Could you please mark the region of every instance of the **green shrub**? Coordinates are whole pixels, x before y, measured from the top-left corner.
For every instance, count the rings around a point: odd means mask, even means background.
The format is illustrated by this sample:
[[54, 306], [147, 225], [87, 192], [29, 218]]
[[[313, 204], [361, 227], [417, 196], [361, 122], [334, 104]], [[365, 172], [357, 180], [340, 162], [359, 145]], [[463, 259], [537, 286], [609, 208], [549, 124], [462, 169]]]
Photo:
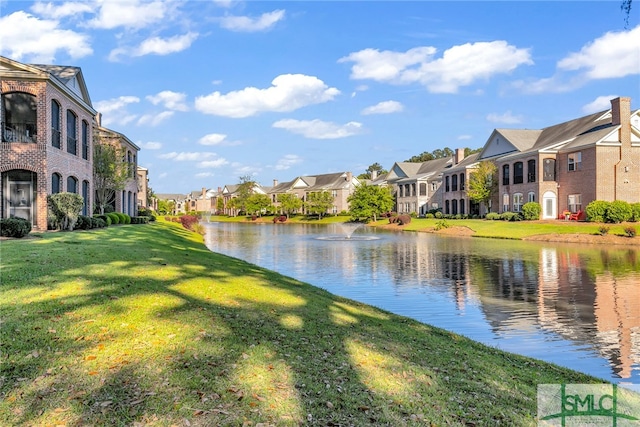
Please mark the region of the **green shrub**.
[[119, 224], [126, 224], [126, 214], [119, 212], [114, 213], [119, 217]]
[[542, 209], [540, 204], [536, 202], [528, 202], [523, 205], [522, 210], [523, 215], [525, 220], [536, 220], [540, 219], [540, 214], [541, 216]]
[[104, 227], [107, 227], [111, 225], [111, 218], [106, 214], [102, 215], [98, 214], [96, 214], [92, 217], [95, 219], [100, 219], [105, 223]]
[[47, 202], [48, 208], [56, 220], [56, 222], [62, 230], [73, 230], [84, 203], [83, 197], [78, 194], [66, 192], [52, 194], [47, 196]]
[[107, 225], [106, 221], [102, 218], [100, 218], [93, 216], [95, 217], [91, 217], [92, 229], [101, 228], [105, 228]]
[[91, 218], [87, 216], [81, 215], [80, 214], [74, 228], [75, 229], [87, 230], [92, 228], [92, 225]]
[[434, 214], [434, 215], [436, 219], [440, 219], [443, 218], [443, 213], [440, 211], [436, 211]]
[[7, 218], [3, 219], [0, 219], [0, 235], [4, 237], [22, 238], [30, 233], [32, 229], [32, 224], [28, 220], [20, 218]]
[[495, 212], [490, 212], [486, 214], [485, 219], [488, 220], [499, 220], [501, 219], [501, 215]]
[[111, 212], [104, 215], [106, 215], [110, 218], [112, 226], [113, 225], [121, 224], [120, 223], [120, 218], [118, 214], [114, 212]]
[[449, 227], [449, 225], [446, 220], [443, 219], [436, 222], [436, 224], [434, 228], [437, 232], [438, 231], [442, 229], [445, 229]]
[[631, 205], [632, 213], [632, 218], [629, 220], [632, 222], [640, 222], [640, 203], [632, 203]]
[[625, 222], [630, 220], [633, 214], [633, 212], [630, 204], [625, 201], [617, 200], [610, 203], [607, 209], [605, 218], [606, 222], [616, 223]]
[[598, 231], [600, 235], [605, 235], [609, 232], [610, 228], [611, 227], [604, 225], [602, 225], [598, 227]]
[[605, 222], [606, 215], [610, 202], [595, 200], [588, 204], [585, 211], [586, 211], [587, 221], [594, 222]]
[[516, 213], [507, 211], [508, 212], [503, 212], [500, 216], [501, 219], [505, 221], [512, 221]]
[[624, 228], [625, 235], [628, 237], [635, 237], [637, 233], [636, 230], [636, 228], [632, 226], [628, 226]]
[[150, 220], [148, 216], [135, 216], [130, 218], [131, 222], [131, 224], [147, 224], [149, 221]]
[[427, 213], [425, 216], [426, 219], [431, 219], [435, 218], [435, 215], [432, 213]]
[[124, 220], [125, 218], [124, 224], [130, 224], [131, 222], [131, 216], [127, 214], [123, 214], [124, 216]]

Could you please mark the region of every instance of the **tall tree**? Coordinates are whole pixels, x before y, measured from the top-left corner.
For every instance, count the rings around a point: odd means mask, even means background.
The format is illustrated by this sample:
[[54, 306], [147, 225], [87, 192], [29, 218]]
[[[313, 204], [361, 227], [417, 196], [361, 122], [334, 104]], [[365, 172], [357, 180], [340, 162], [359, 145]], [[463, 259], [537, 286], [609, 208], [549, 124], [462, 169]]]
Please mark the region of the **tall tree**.
[[130, 179], [132, 173], [131, 164], [126, 161], [121, 148], [112, 144], [102, 143], [97, 137], [94, 141], [93, 166], [93, 177], [96, 200], [96, 206], [101, 214], [104, 214], [104, 210], [106, 206], [113, 202], [117, 191], [123, 190], [128, 179]]
[[245, 175], [240, 177], [240, 182], [236, 191], [236, 197], [233, 198], [234, 203], [234, 207], [240, 210], [240, 211], [247, 212], [246, 205], [247, 199], [255, 192], [256, 182], [249, 175]]
[[330, 192], [326, 191], [320, 191], [318, 192], [310, 192], [307, 196], [307, 200], [305, 204], [307, 211], [312, 214], [317, 214], [319, 219], [321, 219], [323, 214], [324, 214], [332, 207], [334, 203], [334, 199]]
[[281, 211], [285, 214], [288, 220], [290, 214], [295, 212], [302, 207], [302, 200], [298, 198], [295, 194], [289, 193], [283, 193], [277, 195], [277, 200], [280, 204]]
[[390, 211], [393, 207], [394, 203], [394, 199], [390, 188], [373, 185], [361, 184], [354, 191], [347, 199], [350, 207], [349, 211], [352, 219], [357, 221], [373, 219], [375, 222], [379, 214]]
[[469, 199], [477, 203], [484, 203], [485, 207], [489, 210], [490, 206], [489, 202], [497, 190], [498, 186], [497, 167], [492, 161], [482, 161], [478, 163], [477, 168], [470, 172], [469, 181], [467, 189], [467, 194]]

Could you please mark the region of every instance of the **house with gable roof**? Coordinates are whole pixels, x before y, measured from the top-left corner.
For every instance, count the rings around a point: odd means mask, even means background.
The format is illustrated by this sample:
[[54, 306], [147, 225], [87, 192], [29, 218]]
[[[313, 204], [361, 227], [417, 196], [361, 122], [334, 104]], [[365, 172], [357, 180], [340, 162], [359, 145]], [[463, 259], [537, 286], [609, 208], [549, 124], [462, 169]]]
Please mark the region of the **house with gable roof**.
[[[340, 172], [316, 175], [300, 176], [291, 181], [280, 184], [274, 180], [274, 186], [270, 189], [268, 194], [276, 208], [279, 206], [277, 199], [278, 194], [289, 193], [294, 194], [304, 202], [308, 200], [308, 195], [313, 192], [319, 192], [326, 191], [331, 193], [334, 201], [332, 207], [325, 213], [332, 214], [336, 214], [349, 209], [347, 199], [353, 192], [356, 186], [360, 185], [360, 181], [352, 173], [348, 172]], [[306, 213], [303, 206], [302, 212]]]
[[[537, 130], [525, 130], [495, 129], [477, 157], [477, 161], [490, 160], [496, 164], [498, 171], [498, 187], [495, 212], [520, 212], [526, 202], [539, 202], [542, 208], [541, 219], [553, 219], [561, 217], [565, 211], [578, 215], [579, 220], [585, 218], [584, 210], [589, 203], [595, 200], [613, 201], [621, 200], [633, 203], [640, 203], [640, 110], [631, 111], [631, 98], [619, 97], [611, 101], [611, 109], [592, 114]], [[445, 172], [445, 181], [452, 178], [456, 170]], [[445, 187], [444, 198], [449, 198], [449, 192]]]
[[433, 209], [438, 209], [442, 207], [441, 187], [443, 171], [452, 166], [453, 160], [450, 156], [418, 163], [406, 162], [396, 162], [391, 168], [385, 179], [387, 185], [391, 185], [396, 202], [396, 212], [401, 213], [423, 215]]
[[94, 118], [96, 114], [91, 102], [81, 69], [77, 67], [25, 64], [0, 56], [0, 214], [2, 218], [17, 217], [29, 220], [35, 230], [47, 230], [47, 195], [63, 191], [78, 193], [84, 198], [83, 214], [90, 215], [93, 209], [93, 176], [92, 153]]

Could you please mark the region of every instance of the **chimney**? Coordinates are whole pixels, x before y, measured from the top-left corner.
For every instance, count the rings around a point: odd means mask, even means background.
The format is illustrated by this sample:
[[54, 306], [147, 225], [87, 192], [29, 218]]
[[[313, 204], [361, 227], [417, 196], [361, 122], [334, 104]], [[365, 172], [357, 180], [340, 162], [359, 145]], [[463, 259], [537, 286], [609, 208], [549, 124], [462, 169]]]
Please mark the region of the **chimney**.
[[346, 176], [345, 180], [350, 184], [352, 181], [352, 173], [350, 172], [346, 172]]
[[612, 100], [611, 99], [612, 125], [617, 126], [621, 126], [619, 133], [620, 141], [623, 147], [630, 144], [631, 134], [631, 127], [630, 122], [631, 108], [630, 104], [632, 100], [628, 97], [619, 97]]
[[465, 150], [463, 148], [459, 148], [457, 149], [456, 149], [454, 157], [454, 165], [456, 165], [462, 161], [465, 157], [465, 153], [464, 155]]
[[206, 194], [206, 188], [204, 187], [202, 187], [202, 198], [204, 201]]
[[278, 181], [277, 179], [273, 179], [273, 187], [276, 187], [278, 185]]
[[101, 127], [101, 120], [102, 114], [99, 112], [97, 112], [95, 117], [96, 123], [98, 127]]
[[377, 172], [378, 174], [377, 170], [372, 170], [371, 173], [371, 179], [372, 181], [376, 179], [377, 179]]

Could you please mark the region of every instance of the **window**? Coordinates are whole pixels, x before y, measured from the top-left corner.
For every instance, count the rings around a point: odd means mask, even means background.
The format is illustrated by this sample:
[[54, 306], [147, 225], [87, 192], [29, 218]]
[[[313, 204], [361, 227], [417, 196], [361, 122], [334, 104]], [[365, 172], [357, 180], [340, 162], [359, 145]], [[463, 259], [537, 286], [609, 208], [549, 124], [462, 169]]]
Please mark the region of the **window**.
[[447, 176], [445, 178], [445, 192], [449, 192], [450, 190], [450, 178], [451, 177]]
[[568, 171], [576, 171], [581, 170], [581, 152], [576, 152], [574, 153], [570, 153], [568, 156]]
[[87, 122], [83, 120], [82, 123], [82, 157], [84, 160], [88, 160], [89, 156], [89, 127]]
[[516, 162], [514, 165], [514, 169], [513, 174], [514, 172], [513, 183], [515, 184], [519, 184], [523, 183], [523, 174], [524, 176], [523, 167], [523, 162]]
[[555, 159], [554, 159], [546, 158], [548, 159], [544, 159], [543, 166], [543, 181], [555, 181], [556, 179], [555, 165], [556, 163]]
[[36, 143], [37, 127], [37, 110], [36, 97], [27, 93], [15, 92], [2, 95], [2, 115], [4, 122], [2, 125], [2, 142], [32, 143]]
[[53, 100], [52, 99], [51, 108], [52, 135], [52, 146], [56, 148], [61, 148], [61, 127], [60, 110], [60, 106], [57, 101]]
[[86, 216], [89, 216], [90, 212], [89, 211], [89, 182], [85, 180], [82, 183], [82, 195], [84, 203], [83, 206], [82, 210], [82, 214]]
[[438, 182], [434, 181], [432, 182], [431, 183], [431, 190], [435, 192], [436, 190], [437, 192], [438, 186]]
[[67, 152], [71, 154], [77, 155], [77, 133], [76, 126], [77, 118], [75, 114], [71, 110], [67, 110]]
[[427, 184], [425, 183], [420, 183], [419, 186], [419, 192], [420, 196], [426, 196], [427, 194]]
[[61, 181], [61, 175], [57, 173], [53, 173], [52, 176], [52, 183], [51, 194], [56, 194], [61, 192], [61, 187], [60, 189]]
[[573, 195], [568, 195], [568, 204], [569, 210], [573, 213], [575, 213], [583, 209], [582, 208], [581, 194], [571, 194]]
[[456, 175], [452, 175], [451, 178], [451, 187], [452, 191], [458, 191], [458, 176]]
[[445, 214], [449, 214], [450, 212], [450, 202], [451, 201], [447, 200], [445, 202]]
[[520, 212], [522, 211], [523, 199], [523, 194], [521, 193], [515, 193], [513, 196], [513, 212]]
[[457, 199], [453, 199], [452, 202], [452, 214], [454, 215], [458, 214], [458, 201]]
[[417, 184], [413, 183], [411, 184], [412, 194], [415, 197], [417, 195], [416, 190], [416, 185]]
[[78, 182], [76, 178], [70, 175], [67, 179], [67, 187], [66, 191], [72, 193], [76, 193], [79, 191], [78, 190], [77, 186]]
[[411, 189], [409, 184], [405, 184], [405, 197], [410, 197], [411, 195]]
[[338, 195], [338, 191], [336, 190], [332, 190], [331, 195], [332, 193], [332, 197], [336, 198]]
[[510, 203], [509, 202], [509, 194], [505, 193], [504, 195], [503, 193], [503, 212], [508, 212], [509, 210]]
[[528, 202], [535, 202], [535, 192], [529, 192], [528, 195]]
[[502, 180], [502, 185], [509, 185], [509, 165], [507, 164], [508, 165], [503, 165], [502, 170], [503, 179]]
[[460, 175], [460, 190], [463, 191], [465, 190], [465, 175], [466, 174], [462, 173]]
[[129, 151], [127, 151], [127, 161], [128, 173], [129, 177], [132, 177], [134, 172], [132, 165], [132, 153]]
[[528, 160], [527, 165], [527, 182], [531, 183], [536, 182], [536, 160]]
[[464, 199], [460, 199], [459, 203], [460, 207], [460, 214], [465, 214], [465, 203]]
[[398, 190], [398, 197], [403, 197], [403, 186], [401, 185], [399, 185]]

